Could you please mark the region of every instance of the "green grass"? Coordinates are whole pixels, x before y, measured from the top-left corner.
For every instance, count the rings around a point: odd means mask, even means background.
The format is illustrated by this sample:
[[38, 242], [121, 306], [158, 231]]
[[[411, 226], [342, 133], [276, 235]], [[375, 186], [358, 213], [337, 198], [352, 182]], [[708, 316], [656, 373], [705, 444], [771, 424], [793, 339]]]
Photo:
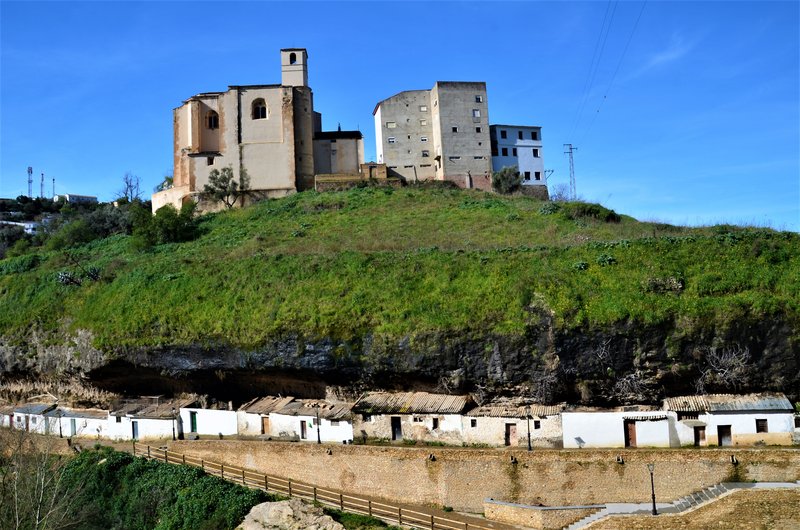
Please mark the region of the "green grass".
[[[61, 285], [55, 280], [58, 270], [75, 270], [62, 253], [52, 252], [0, 261], [0, 334], [21, 344], [33, 333], [91, 330], [97, 346], [106, 349], [168, 345], [227, 345], [251, 350], [285, 335], [356, 340], [369, 331], [377, 342], [421, 336], [428, 332], [523, 334], [538, 313], [551, 313], [558, 329], [593, 328], [623, 321], [651, 325], [673, 320], [689, 329], [704, 325], [733, 326], [741, 316], [752, 320], [777, 314], [796, 324], [800, 302], [800, 237], [793, 233], [725, 226], [692, 229], [638, 221], [622, 215], [618, 223], [603, 221], [609, 211], [573, 203], [558, 207], [525, 197], [506, 198], [474, 191], [408, 188], [398, 190], [371, 188], [324, 194], [307, 192], [201, 218], [201, 236], [193, 242], [162, 245], [147, 253], [132, 252], [129, 237], [119, 236], [94, 242], [75, 251], [85, 267], [96, 266], [101, 270], [101, 282], [84, 281], [80, 287]], [[679, 284], [679, 290], [661, 289]]]
[[350, 513], [330, 508], [324, 508], [324, 513], [330, 516], [336, 521], [343, 525], [348, 530], [400, 530], [400, 527], [392, 526], [374, 517]]

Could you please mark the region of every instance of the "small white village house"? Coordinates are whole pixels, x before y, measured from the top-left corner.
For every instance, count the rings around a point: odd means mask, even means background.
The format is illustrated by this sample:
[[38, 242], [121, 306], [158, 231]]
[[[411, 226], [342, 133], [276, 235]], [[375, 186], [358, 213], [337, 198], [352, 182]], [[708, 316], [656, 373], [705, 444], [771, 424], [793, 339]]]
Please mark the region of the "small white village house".
[[27, 404], [16, 406], [13, 410], [13, 429], [21, 430], [41, 434], [50, 434], [48, 423], [45, 418], [45, 414], [55, 409], [56, 403], [27, 403]]
[[292, 397], [280, 397], [268, 396], [251, 400], [240, 407], [237, 412], [237, 431], [240, 436], [260, 436], [271, 437], [270, 413], [283, 407], [295, 399]]
[[377, 392], [365, 394], [353, 405], [355, 435], [364, 439], [369, 438], [389, 439], [394, 441], [403, 439], [427, 441], [437, 441], [461, 444], [463, 427], [462, 416], [466, 410], [475, 405], [469, 395], [455, 395], [435, 394], [424, 392], [403, 392], [399, 393]]
[[504, 403], [490, 403], [471, 409], [463, 416], [462, 441], [467, 444], [486, 444], [496, 446], [527, 447], [529, 433], [532, 447], [547, 448], [560, 448], [562, 444], [561, 411], [566, 407], [562, 404], [549, 406], [537, 404], [519, 405]]
[[14, 412], [14, 407], [10, 405], [0, 405], [0, 427], [11, 428], [13, 420]]
[[184, 435], [191, 434], [202, 435], [225, 436], [238, 435], [237, 417], [237, 413], [228, 405], [217, 404], [219, 408], [181, 407], [179, 411], [179, 415], [180, 421]]
[[602, 448], [643, 447], [673, 447], [670, 428], [669, 414], [664, 411], [645, 406], [636, 405], [617, 408], [612, 410], [590, 409], [563, 411], [561, 415], [564, 448]]
[[109, 438], [119, 440], [139, 440], [177, 438], [183, 436], [184, 426], [179, 413], [180, 409], [191, 407], [196, 404], [196, 400], [191, 398], [172, 400], [164, 400], [159, 396], [154, 396], [127, 403], [108, 414], [109, 429], [108, 427]]
[[63, 437], [106, 438], [108, 433], [108, 411], [96, 409], [79, 409], [63, 407], [58, 407], [44, 414], [49, 434], [57, 435]]
[[792, 445], [795, 415], [794, 407], [783, 393], [758, 393], [746, 395], [721, 394], [673, 397], [665, 399], [663, 408], [673, 415], [678, 446], [692, 445], [699, 446], [726, 446], [763, 444], [768, 445]]
[[353, 429], [351, 417], [351, 405], [345, 404], [336, 404], [320, 400], [293, 400], [282, 407], [270, 413], [269, 418], [271, 435], [280, 438], [296, 439], [301, 441], [351, 443], [353, 439]]

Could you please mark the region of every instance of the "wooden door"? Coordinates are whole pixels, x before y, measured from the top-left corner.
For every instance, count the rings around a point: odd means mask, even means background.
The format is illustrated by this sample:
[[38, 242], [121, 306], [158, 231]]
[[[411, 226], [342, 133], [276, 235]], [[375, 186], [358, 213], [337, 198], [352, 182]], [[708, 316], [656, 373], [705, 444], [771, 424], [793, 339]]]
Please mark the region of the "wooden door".
[[636, 432], [636, 424], [635, 420], [624, 420], [624, 427], [625, 447], [629, 447], [633, 448], [637, 447]]
[[76, 419], [71, 417], [70, 422], [70, 435], [72, 436], [76, 436], [77, 432], [76, 425]]
[[264, 434], [270, 434], [270, 420], [268, 416], [262, 416], [261, 421], [261, 433]]
[[505, 437], [504, 442], [505, 446], [511, 446], [516, 439], [516, 423], [509, 423], [505, 425]]
[[399, 417], [391, 417], [391, 422], [392, 440], [398, 440], [402, 439], [402, 435], [401, 418]]
[[197, 413], [198, 412], [190, 411], [190, 432], [194, 433], [198, 433], [197, 426]]
[[300, 438], [303, 439], [307, 439], [307, 426], [305, 421], [301, 421], [300, 424]]
[[731, 446], [732, 444], [731, 425], [721, 425], [717, 427], [718, 433], [718, 442], [719, 446]]
[[697, 446], [705, 445], [705, 426], [694, 426], [694, 445]]
[[139, 438], [138, 422], [137, 421], [133, 421], [131, 422], [132, 428], [132, 439], [134, 440], [138, 440]]

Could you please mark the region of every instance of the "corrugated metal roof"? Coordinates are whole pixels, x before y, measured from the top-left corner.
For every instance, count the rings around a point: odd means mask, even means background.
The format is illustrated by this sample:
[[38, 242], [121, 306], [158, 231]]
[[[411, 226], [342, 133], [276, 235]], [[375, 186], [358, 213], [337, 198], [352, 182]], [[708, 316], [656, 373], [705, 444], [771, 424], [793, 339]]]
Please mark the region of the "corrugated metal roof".
[[658, 414], [648, 415], [634, 414], [632, 415], [627, 415], [623, 416], [623, 420], [644, 421], [658, 421], [667, 420], [668, 418], [666, 414]]
[[21, 414], [28, 414], [39, 415], [43, 414], [56, 407], [56, 404], [48, 403], [30, 403], [14, 407], [14, 412]]
[[458, 414], [463, 413], [465, 409], [473, 404], [472, 399], [467, 395], [456, 395], [434, 394], [423, 392], [400, 392], [396, 393], [382, 392], [365, 394], [356, 403], [353, 408], [355, 412], [372, 414], [389, 413], [404, 414], [421, 413]]
[[126, 403], [116, 410], [111, 413], [114, 416], [124, 416], [128, 415], [139, 418], [160, 419], [170, 419], [177, 415], [180, 408], [185, 407], [189, 407], [197, 403], [196, 398], [185, 398], [173, 400], [155, 402], [151, 401], [135, 401]]
[[726, 394], [719, 394], [684, 396], [668, 398], [664, 400], [664, 410], [687, 412], [753, 411], [791, 411], [795, 409], [783, 393], [755, 393], [746, 395]]
[[[510, 403], [491, 403], [478, 407], [474, 408], [466, 412], [466, 416], [477, 417], [519, 418], [525, 418], [527, 405], [517, 405]], [[565, 404], [552, 405], [530, 404], [530, 416], [543, 417], [557, 415], [566, 408]]]
[[239, 410], [247, 413], [256, 414], [268, 414], [284, 407], [296, 399], [293, 397], [283, 397], [268, 396], [254, 399], [240, 407]]
[[60, 407], [46, 413], [45, 416], [50, 417], [79, 418], [102, 419], [108, 419], [108, 411], [97, 409], [82, 409], [60, 408]]
[[273, 413], [294, 416], [316, 416], [318, 409], [320, 418], [331, 420], [343, 420], [351, 418], [351, 404], [336, 404], [321, 400], [295, 400], [281, 408], [273, 411]]

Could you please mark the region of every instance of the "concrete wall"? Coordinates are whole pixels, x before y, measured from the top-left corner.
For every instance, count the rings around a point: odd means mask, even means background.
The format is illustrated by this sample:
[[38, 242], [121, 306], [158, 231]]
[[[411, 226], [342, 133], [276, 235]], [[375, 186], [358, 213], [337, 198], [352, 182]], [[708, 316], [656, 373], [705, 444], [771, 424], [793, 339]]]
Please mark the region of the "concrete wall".
[[202, 435], [234, 435], [238, 434], [237, 416], [236, 411], [203, 409], [199, 408], [181, 408], [179, 414], [185, 433], [193, 432], [191, 428], [191, 413], [196, 413], [196, 433]]
[[[503, 446], [505, 442], [505, 430], [507, 424], [516, 424], [516, 437], [512, 442], [513, 447], [527, 447], [528, 424], [524, 418], [473, 417], [463, 416], [463, 442], [469, 444], [487, 444], [495, 446]], [[555, 415], [544, 418], [531, 418], [530, 423], [531, 443], [533, 447], [542, 448], [560, 448], [562, 444], [561, 427], [561, 419], [559, 415]], [[475, 420], [475, 427], [472, 426], [472, 420]], [[539, 428], [535, 428], [538, 422]]]
[[239, 435], [252, 436], [257, 436], [263, 434], [270, 434], [268, 433], [262, 433], [262, 416], [259, 414], [253, 414], [242, 411], [237, 411], [237, 427]]
[[588, 507], [553, 508], [523, 505], [502, 502], [489, 499], [484, 503], [484, 514], [487, 519], [535, 529], [554, 530], [559, 530], [599, 510], [602, 506]]
[[314, 139], [314, 170], [316, 174], [358, 174], [360, 166], [363, 162], [363, 139], [347, 138], [343, 139]]
[[[401, 418], [402, 439], [420, 441], [440, 441], [446, 443], [458, 445], [462, 444], [462, 421], [460, 415], [446, 414], [381, 414], [377, 415], [371, 415], [365, 420], [360, 416], [356, 416], [353, 428], [355, 436], [392, 440], [391, 417]], [[434, 419], [438, 420], [438, 427], [434, 429]]]
[[[296, 439], [313, 442], [317, 442], [317, 425], [315, 416], [294, 416], [273, 413], [269, 414], [270, 422], [270, 434], [276, 437]], [[347, 421], [337, 421], [335, 425], [327, 419], [320, 419], [319, 435], [322, 442], [329, 442], [340, 443], [353, 440], [353, 431], [352, 424]], [[304, 439], [301, 435], [301, 422], [306, 424], [306, 435]]]
[[138, 440], [171, 439], [174, 425], [176, 435], [180, 435], [183, 431], [183, 421], [179, 416], [176, 420], [166, 419], [140, 418], [124, 416], [117, 422], [116, 417], [110, 415], [108, 421], [107, 437], [113, 440], [132, 440], [132, 424], [136, 421], [138, 428]]
[[[376, 144], [378, 163], [385, 163], [388, 167], [390, 176], [402, 177], [408, 182], [435, 179], [435, 143], [432, 125], [432, 111], [429, 90], [415, 90], [402, 92], [381, 102], [375, 115]], [[427, 151], [429, 156], [423, 156], [423, 151]]]
[[[49, 430], [50, 434], [57, 435], [61, 434], [64, 437], [97, 438], [107, 438], [109, 422], [107, 418], [100, 419], [96, 418], [66, 417], [56, 418], [49, 418]], [[73, 429], [73, 421], [74, 419], [74, 432]]]
[[[589, 450], [540, 450], [536, 451], [423, 447], [339, 446], [256, 441], [199, 440], [174, 442], [170, 444], [172, 450], [223, 463], [242, 466], [262, 472], [314, 483], [319, 486], [366, 494], [409, 503], [447, 505], [459, 510], [482, 512], [485, 498], [524, 504], [554, 506], [598, 504], [610, 502], [648, 502], [650, 498], [650, 480], [646, 464], [655, 463], [655, 488], [660, 502], [668, 502], [708, 486], [725, 481], [794, 481], [800, 479], [800, 451], [775, 448], [753, 449]], [[739, 465], [731, 465], [731, 454], [736, 454]], [[624, 455], [624, 465], [615, 461], [618, 455]]]

